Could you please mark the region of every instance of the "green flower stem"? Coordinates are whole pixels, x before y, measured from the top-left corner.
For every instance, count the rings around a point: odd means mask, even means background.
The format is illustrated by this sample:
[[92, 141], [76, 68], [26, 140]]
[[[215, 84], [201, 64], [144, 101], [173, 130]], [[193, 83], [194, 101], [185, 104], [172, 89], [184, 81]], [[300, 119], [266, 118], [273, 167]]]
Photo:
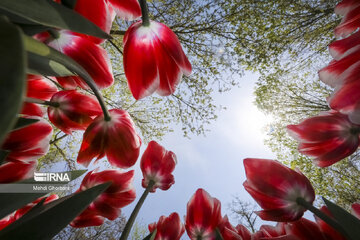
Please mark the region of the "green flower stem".
[[149, 14], [148, 7], [146, 1], [147, 0], [138, 0], [140, 4], [142, 15], [142, 25], [146, 27], [150, 25]]
[[25, 102], [39, 104], [47, 106], [55, 107], [55, 108], [60, 106], [61, 105], [57, 102], [46, 101], [34, 98], [25, 97]]
[[298, 204], [310, 211], [329, 225], [341, 234], [347, 239], [351, 239], [348, 236], [348, 235], [343, 229], [339, 223], [332, 218], [327, 215], [315, 207], [310, 203], [306, 201], [302, 198], [300, 197], [296, 199], [297, 204]]
[[120, 240], [127, 240], [130, 233], [130, 231], [134, 223], [139, 211], [143, 204], [149, 192], [153, 187], [154, 186], [155, 182], [151, 180], [148, 185], [138, 202], [135, 207], [129, 218], [123, 231], [121, 235]]

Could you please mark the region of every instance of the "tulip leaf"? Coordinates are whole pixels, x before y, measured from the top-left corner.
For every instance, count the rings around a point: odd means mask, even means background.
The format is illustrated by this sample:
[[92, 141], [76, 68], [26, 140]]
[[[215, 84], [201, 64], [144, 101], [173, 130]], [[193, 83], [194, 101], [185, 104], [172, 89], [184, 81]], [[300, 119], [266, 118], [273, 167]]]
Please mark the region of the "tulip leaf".
[[356, 240], [357, 240], [360, 235], [360, 220], [353, 215], [342, 208], [331, 202], [325, 198], [323, 196], [323, 200], [335, 219], [342, 227], [351, 239]]
[[154, 240], [156, 235], [157, 229], [154, 230], [156, 231], [154, 231], [145, 237], [143, 240]]
[[107, 183], [101, 184], [81, 192], [75, 193], [73, 194], [43, 205], [39, 204], [19, 219], [12, 224], [0, 231], [0, 239], [6, 240], [19, 239], [25, 240], [38, 239], [50, 239], [63, 229], [65, 227], [78, 215], [98, 196], [109, 187], [111, 183]]
[[71, 9], [75, 9], [74, 8], [76, 4], [77, 0], [61, 0], [61, 3], [65, 6]]
[[18, 113], [21, 109], [22, 105], [22, 99], [24, 94], [26, 81], [25, 70], [25, 53], [21, 30], [15, 25], [7, 21], [4, 16], [0, 16], [0, 63], [1, 61], [0, 70], [0, 107], [1, 111], [0, 126], [0, 145], [6, 137], [6, 135], [12, 128], [16, 122]]
[[39, 119], [26, 118], [22, 118], [20, 116], [17, 120], [17, 121], [14, 127], [13, 126], [13, 130], [19, 129], [24, 127], [30, 125], [39, 121]]
[[[47, 194], [48, 193], [5, 193], [5, 192], [1, 190], [2, 186], [0, 185], [0, 219], [31, 202]], [[61, 172], [64, 173], [70, 173], [71, 179], [71, 181], [74, 180], [84, 174], [87, 170], [86, 169], [84, 170], [77, 170], [65, 172]], [[28, 184], [34, 183], [34, 179], [27, 179], [16, 183], [30, 183]], [[47, 182], [43, 182], [41, 183], [45, 183]]]
[[42, 56], [29, 52], [28, 55], [28, 67], [27, 72], [31, 74], [39, 75], [52, 76], [72, 76], [75, 74], [72, 72], [63, 65], [55, 61], [49, 59], [43, 56]]
[[61, 29], [67, 29], [72, 31], [94, 36], [101, 38], [111, 38], [111, 36], [104, 32], [97, 26], [93, 23], [77, 13], [71, 9], [67, 8], [67, 7], [57, 3], [52, 0], [6, 0], [0, 0], [0, 9], [7, 11], [31, 21], [41, 25], [48, 26]]

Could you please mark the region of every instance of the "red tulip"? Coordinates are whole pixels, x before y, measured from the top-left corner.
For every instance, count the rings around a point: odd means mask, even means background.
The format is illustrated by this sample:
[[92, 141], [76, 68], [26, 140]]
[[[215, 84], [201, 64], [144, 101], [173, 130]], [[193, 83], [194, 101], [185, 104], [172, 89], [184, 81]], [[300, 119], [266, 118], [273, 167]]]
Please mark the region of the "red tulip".
[[[316, 219], [317, 224], [324, 236], [326, 236], [326, 239], [331, 240], [346, 240], [346, 238], [342, 236], [342, 235], [329, 225], [321, 219], [315, 216], [315, 221]], [[320, 212], [321, 211], [330, 217], [333, 218], [333, 217], [331, 213], [327, 208], [328, 207], [324, 206], [320, 208]]]
[[97, 214], [97, 212], [95, 211], [89, 210], [88, 208], [85, 210], [73, 220], [69, 225], [75, 228], [80, 228], [92, 226], [99, 226], [103, 224], [105, 219], [103, 216]]
[[[38, 34], [36, 39], [46, 42], [50, 46], [67, 55], [73, 59], [81, 65], [90, 75], [93, 79], [96, 84], [99, 88], [104, 88], [108, 87], [113, 84], [114, 78], [113, 80], [112, 70], [111, 66], [110, 61], [106, 52], [101, 46], [96, 44], [87, 38], [82, 36], [78, 36], [71, 32], [66, 30], [61, 30], [57, 32], [60, 35], [56, 38], [51, 36], [47, 33]], [[77, 78], [76, 82], [82, 82], [81, 78], [77, 76], [70, 77], [64, 77], [60, 78], [59, 82], [60, 84], [68, 79], [72, 81]], [[83, 82], [78, 86], [88, 88]]]
[[184, 226], [181, 222], [179, 215], [175, 212], [171, 214], [170, 213], [169, 217], [161, 216], [158, 221], [157, 223], [153, 223], [148, 226], [149, 230], [151, 233], [157, 230], [154, 240], [179, 240], [180, 238], [183, 234], [185, 230]]
[[158, 95], [165, 96], [172, 94], [180, 81], [183, 73], [187, 76], [191, 74], [191, 65], [184, 53], [177, 37], [166, 25], [157, 22], [151, 21], [149, 26], [142, 26], [142, 22], [140, 21], [131, 25], [124, 36], [124, 55], [123, 59], [125, 72], [129, 87], [135, 99], [140, 99], [150, 95], [157, 90]]
[[352, 10], [357, 7], [360, 6], [360, 2], [357, 0], [344, 0], [337, 4], [337, 6], [335, 8], [335, 13], [341, 15], [345, 15]]
[[138, 1], [136, 0], [107, 0], [109, 4], [111, 4], [117, 15], [118, 16], [123, 19], [128, 20], [134, 20], [140, 17], [141, 15], [141, 9]]
[[134, 124], [129, 115], [125, 110], [113, 109], [109, 111], [111, 117], [111, 121], [106, 121], [102, 115], [97, 117], [87, 128], [83, 136], [83, 141], [78, 154], [77, 161], [80, 164], [87, 166], [95, 156], [98, 160], [106, 155], [111, 165], [121, 168], [127, 168], [133, 166], [138, 158], [141, 144], [141, 139], [136, 133]]
[[[33, 174], [36, 168], [37, 162], [35, 161], [21, 162], [23, 161], [8, 161], [10, 162], [6, 162], [1, 165], [0, 166], [0, 183], [10, 183], [22, 180], [27, 179], [33, 176]], [[1, 227], [1, 222], [0, 225]]]
[[297, 199], [300, 198], [304, 199], [307, 203], [312, 203], [315, 198], [314, 190], [309, 181], [302, 173], [291, 169], [274, 160], [260, 159], [253, 159], [249, 158], [244, 160], [245, 171], [247, 179], [243, 184], [245, 188], [255, 200], [264, 210], [256, 212], [263, 220], [276, 221], [280, 222], [289, 221], [295, 221], [301, 217], [306, 209], [301, 206], [297, 203]]
[[[10, 214], [4, 218], [0, 220], [0, 230], [1, 230], [7, 226], [14, 222], [20, 218], [24, 215], [41, 201], [44, 199], [44, 198], [40, 198], [34, 201], [35, 202], [30, 203], [23, 207]], [[58, 196], [55, 194], [53, 194], [48, 197], [45, 197], [45, 201], [44, 200], [43, 204], [47, 204], [58, 199]]]
[[290, 125], [287, 127], [290, 135], [298, 141], [300, 142], [299, 147], [299, 151], [304, 154], [315, 157], [314, 162], [321, 167], [327, 167], [341, 160], [355, 152], [359, 144], [359, 139], [360, 127], [350, 122], [347, 116], [335, 111], [326, 112], [314, 117], [306, 119], [298, 125]]
[[41, 76], [32, 75], [28, 75], [27, 87], [27, 91], [26, 96], [30, 98], [34, 98], [44, 100], [49, 100], [58, 90], [55, 84], [49, 80]]
[[5, 160], [6, 161], [33, 161], [46, 154], [49, 148], [49, 142], [52, 135], [52, 127], [48, 122], [41, 118], [35, 117], [31, 117], [31, 119], [36, 119], [39, 121], [30, 125], [11, 131], [5, 140], [1, 147], [1, 149], [5, 150], [10, 152]]
[[111, 185], [91, 203], [87, 209], [77, 217], [74, 220], [71, 224], [74, 227], [94, 226], [102, 224], [102, 222], [104, 217], [114, 221], [121, 213], [121, 208], [129, 204], [135, 200], [136, 196], [135, 190], [132, 184], [134, 176], [134, 171], [131, 171], [123, 173], [118, 170], [106, 170], [101, 172], [89, 172], [84, 178], [78, 191], [83, 191], [97, 185], [107, 182], [112, 181]]
[[360, 219], [360, 203], [355, 203], [351, 205], [352, 211], [355, 216]]
[[[110, 33], [112, 22], [115, 16], [113, 13], [112, 7], [108, 4], [107, 0], [77, 0], [74, 10], [89, 20], [94, 23], [99, 27], [106, 33]], [[76, 33], [81, 36], [89, 38], [92, 41], [97, 44], [103, 43], [106, 39], [103, 39]]]
[[358, 28], [360, 27], [360, 6], [357, 2], [357, 4], [353, 4], [352, 7], [349, 7], [341, 22], [335, 29], [334, 32], [336, 37], [345, 37], [353, 32]]
[[305, 218], [302, 218], [297, 221], [288, 223], [287, 222], [286, 229], [286, 233], [289, 234], [293, 235], [299, 240], [307, 240], [311, 239], [322, 240], [330, 240], [324, 235], [320, 229], [317, 224]]
[[334, 60], [330, 62], [328, 66], [324, 68], [319, 71], [319, 76], [320, 80], [332, 87], [340, 87], [347, 83], [351, 83], [358, 80], [359, 72], [360, 60], [359, 56], [360, 52], [360, 49], [358, 49], [338, 60]]
[[332, 57], [336, 60], [338, 60], [345, 57], [358, 50], [359, 50], [360, 46], [360, 33], [359, 31], [346, 38], [339, 40], [335, 41], [329, 45], [329, 50]]
[[95, 97], [90, 96], [82, 94], [74, 90], [68, 91], [62, 91], [54, 94], [50, 101], [53, 103], [57, 103], [60, 105], [57, 107], [49, 106], [48, 111], [49, 120], [57, 127], [67, 134], [71, 134], [71, 131], [76, 130], [85, 130], [88, 125], [93, 121], [92, 117], [98, 115], [102, 113], [101, 107]]
[[192, 240], [203, 239], [215, 239], [214, 236], [215, 236], [214, 232], [216, 228], [219, 224], [221, 220], [221, 204], [219, 200], [210, 196], [206, 191], [202, 189], [198, 189], [194, 195], [191, 198], [187, 205], [187, 213], [185, 219], [185, 227], [188, 235]]
[[262, 225], [259, 230], [251, 236], [251, 240], [269, 240], [273, 239], [284, 240], [300, 240], [294, 236], [294, 235], [286, 233], [285, 226], [286, 228], [286, 223], [277, 223], [277, 225], [275, 226], [266, 225]]
[[24, 102], [23, 105], [21, 112], [21, 114], [29, 116], [33, 116], [42, 117], [44, 116], [45, 111], [42, 107], [37, 104], [33, 103]]
[[227, 216], [224, 216], [218, 227], [219, 230], [224, 240], [251, 240], [251, 234], [247, 228], [240, 224], [235, 227], [232, 226]]
[[176, 156], [173, 152], [165, 150], [166, 149], [154, 141], [151, 141], [148, 146], [143, 155], [141, 159], [140, 166], [143, 174], [142, 187], [147, 188], [150, 181], [152, 181], [155, 183], [153, 187], [149, 192], [155, 192], [156, 188], [159, 188], [163, 190], [168, 190], [174, 183], [174, 177], [172, 174], [173, 171], [177, 162]]

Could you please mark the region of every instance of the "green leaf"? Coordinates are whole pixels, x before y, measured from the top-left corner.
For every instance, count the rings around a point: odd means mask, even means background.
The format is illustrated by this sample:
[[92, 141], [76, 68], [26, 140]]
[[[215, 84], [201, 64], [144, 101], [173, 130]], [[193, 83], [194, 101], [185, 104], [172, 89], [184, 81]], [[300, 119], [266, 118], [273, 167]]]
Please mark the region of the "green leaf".
[[215, 233], [215, 240], [224, 240], [218, 228], [216, 228]]
[[111, 183], [109, 182], [91, 188], [54, 201], [45, 205], [38, 206], [31, 210], [21, 218], [1, 231], [0, 232], [0, 239], [4, 240], [23, 239], [21, 240], [44, 239], [50, 239], [65, 227], [78, 215], [99, 195], [109, 187]]
[[353, 215], [342, 208], [331, 202], [325, 198], [323, 196], [323, 200], [335, 219], [342, 227], [351, 239], [355, 240], [359, 239], [360, 233], [360, 220]]
[[2, 143], [6, 135], [12, 128], [16, 121], [16, 117], [22, 105], [22, 100], [25, 89], [25, 53], [23, 40], [21, 36], [21, 30], [13, 24], [9, 22], [2, 16], [0, 16], [0, 63], [0, 107], [1, 111], [0, 126], [0, 144]]
[[154, 240], [156, 235], [157, 229], [154, 230], [156, 231], [154, 231], [145, 237], [143, 240]]
[[48, 193], [0, 193], [0, 219], [4, 218], [5, 217], [9, 214], [31, 202], [32, 202], [41, 197], [47, 194]]
[[39, 119], [37, 119], [23, 118], [19, 117], [17, 120], [17, 121], [14, 127], [13, 126], [13, 130], [19, 129], [24, 127], [30, 125], [39, 121]]
[[75, 7], [77, 0], [61, 0], [61, 3], [65, 6], [71, 9], [73, 9]]
[[0, 8], [39, 24], [56, 28], [65, 29], [89, 35], [95, 36], [101, 38], [111, 38], [111, 36], [104, 32], [97, 26], [74, 11], [66, 7], [51, 0], [6, 0], [0, 0]]
[[31, 74], [39, 75], [52, 76], [72, 76], [75, 74], [72, 72], [63, 65], [55, 61], [49, 59], [43, 56], [38, 55], [33, 53], [28, 53], [28, 67], [27, 72]]
[[[47, 194], [48, 193], [1, 193], [4, 191], [1, 191], [2, 186], [0, 185], [0, 219], [31, 202]], [[83, 170], [78, 170], [63, 172], [64, 173], [70, 173], [71, 179], [71, 181], [74, 180], [84, 174], [87, 170]], [[16, 183], [18, 183], [22, 184], [27, 183], [35, 183], [34, 179], [27, 179]]]

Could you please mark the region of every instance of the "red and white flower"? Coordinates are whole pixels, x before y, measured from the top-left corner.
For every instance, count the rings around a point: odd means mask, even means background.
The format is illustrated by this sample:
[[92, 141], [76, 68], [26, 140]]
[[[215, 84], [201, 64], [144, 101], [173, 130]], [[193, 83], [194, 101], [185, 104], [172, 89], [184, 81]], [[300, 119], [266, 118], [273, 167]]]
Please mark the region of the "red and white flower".
[[94, 116], [100, 115], [102, 112], [101, 108], [98, 102], [95, 97], [82, 94], [74, 90], [70, 90], [68, 91], [61, 91], [53, 95], [50, 102], [52, 103], [56, 103], [59, 105], [57, 107], [53, 106], [48, 107], [48, 113], [49, 119], [54, 125], [67, 134], [71, 134], [71, 131], [76, 130], [85, 130], [92, 121]]
[[52, 126], [48, 122], [41, 118], [37, 117], [31, 117], [31, 119], [35, 119], [39, 121], [18, 129], [11, 131], [7, 137], [1, 147], [1, 149], [10, 152], [5, 159], [6, 162], [26, 161], [28, 162], [36, 160], [40, 157], [46, 154], [49, 148], [49, 143], [52, 136]]
[[[67, 30], [61, 30], [56, 33], [60, 35], [55, 37], [47, 33], [38, 34], [36, 37], [40, 40], [46, 42], [50, 46], [70, 57], [81, 65], [90, 75], [96, 84], [98, 88], [105, 88], [111, 86], [114, 81], [112, 73], [112, 69], [109, 58], [106, 51], [99, 45], [94, 43], [94, 42], [83, 36], [79, 36], [72, 32]], [[63, 77], [57, 78], [58, 82], [68, 88], [72, 87], [73, 88], [79, 86], [83, 88], [88, 88], [81, 78], [77, 76], [73, 76], [69, 77]]]
[[227, 216], [225, 215], [221, 221], [218, 227], [219, 230], [224, 240], [251, 240], [251, 234], [249, 230], [244, 226], [240, 224], [235, 227], [231, 225]]
[[129, 87], [135, 99], [140, 99], [150, 95], [156, 91], [159, 95], [164, 96], [172, 94], [180, 81], [183, 73], [187, 76], [191, 73], [192, 69], [191, 65], [183, 51], [177, 36], [164, 24], [153, 21], [150, 21], [150, 26], [143, 26], [141, 20], [130, 26], [124, 37], [124, 55], [123, 60], [125, 72]]
[[157, 187], [163, 190], [168, 190], [175, 182], [172, 173], [174, 169], [177, 162], [176, 156], [173, 152], [165, 150], [166, 149], [154, 141], [151, 141], [143, 154], [140, 162], [140, 166], [143, 174], [142, 187], [147, 188], [150, 181], [154, 181], [154, 186], [150, 191], [154, 193]]
[[341, 160], [355, 152], [359, 144], [359, 140], [360, 126], [350, 122], [347, 116], [335, 111], [321, 113], [320, 115], [306, 119], [297, 125], [291, 125], [287, 126], [290, 135], [299, 142], [299, 151], [302, 153], [313, 157], [316, 164], [321, 167], [327, 167]]
[[85, 166], [88, 166], [92, 159], [96, 157], [99, 159], [106, 155], [108, 160], [111, 165], [121, 168], [128, 168], [134, 165], [139, 155], [141, 143], [141, 139], [136, 133], [134, 124], [129, 115], [125, 110], [113, 109], [109, 111], [111, 119], [110, 121], [105, 121], [103, 115], [97, 117], [87, 128], [83, 136], [83, 141], [77, 158], [77, 162]]
[[122, 207], [126, 206], [135, 200], [136, 196], [135, 188], [133, 186], [134, 171], [124, 172], [117, 170], [104, 170], [106, 171], [97, 172], [91, 171], [85, 176], [78, 191], [83, 191], [92, 187], [111, 181], [113, 183], [108, 188], [93, 201], [85, 211], [75, 218], [70, 226], [77, 227], [94, 226], [101, 225], [104, 219], [115, 220], [120, 215]]
[[221, 204], [219, 200], [210, 196], [206, 191], [202, 189], [198, 189], [194, 195], [192, 196], [187, 205], [187, 213], [185, 219], [185, 227], [188, 235], [192, 240], [203, 239], [214, 239], [216, 227], [217, 227], [222, 219], [221, 214]]
[[244, 162], [245, 171], [247, 179], [243, 184], [245, 189], [264, 210], [255, 212], [264, 220], [283, 222], [288, 221], [294, 221], [300, 219], [306, 209], [297, 203], [297, 199], [300, 198], [304, 199], [307, 203], [312, 203], [315, 198], [315, 192], [310, 182], [301, 172], [295, 171], [274, 160], [246, 158]]
[[149, 230], [152, 234], [156, 229], [156, 234], [154, 240], [179, 240], [180, 238], [183, 234], [185, 230], [184, 226], [181, 222], [179, 215], [175, 212], [166, 217], [167, 216], [161, 216], [159, 219], [157, 223], [153, 223], [148, 225]]

